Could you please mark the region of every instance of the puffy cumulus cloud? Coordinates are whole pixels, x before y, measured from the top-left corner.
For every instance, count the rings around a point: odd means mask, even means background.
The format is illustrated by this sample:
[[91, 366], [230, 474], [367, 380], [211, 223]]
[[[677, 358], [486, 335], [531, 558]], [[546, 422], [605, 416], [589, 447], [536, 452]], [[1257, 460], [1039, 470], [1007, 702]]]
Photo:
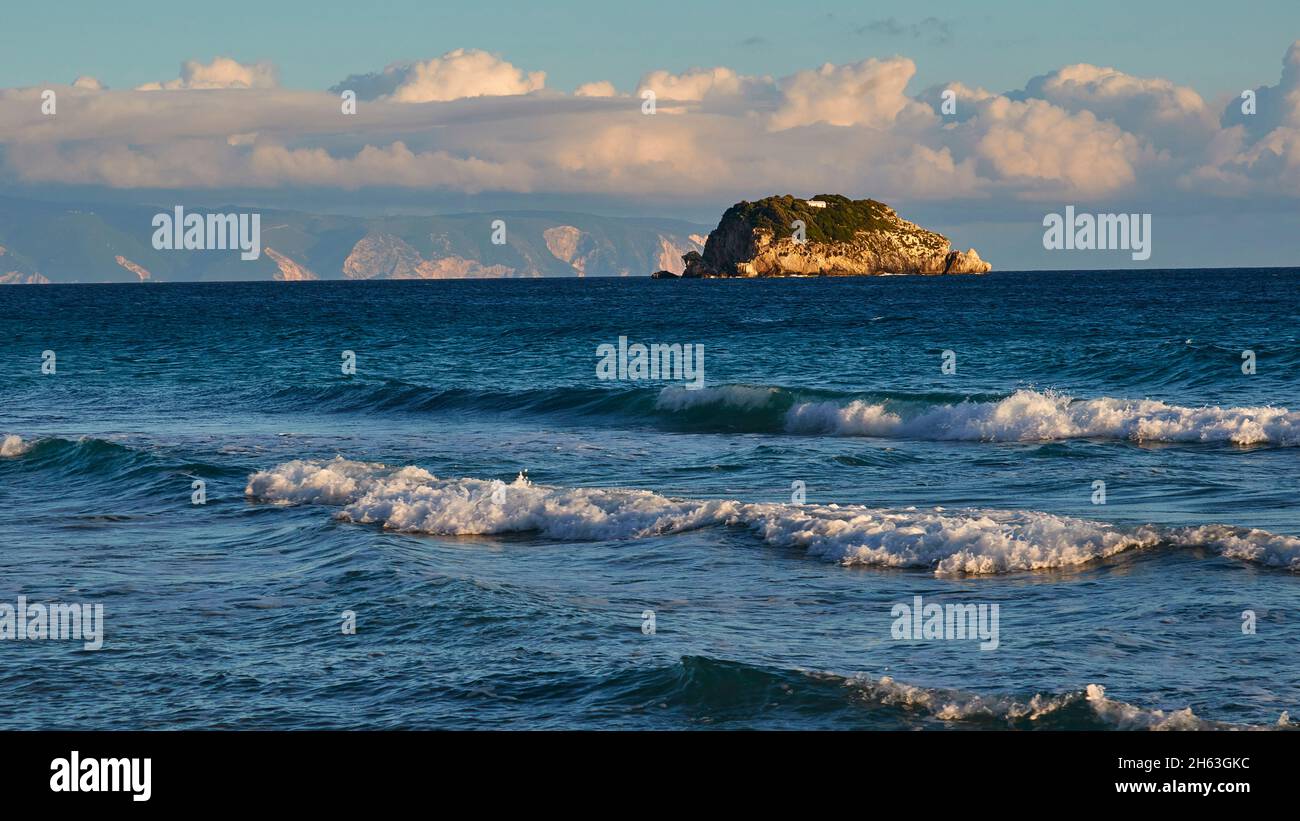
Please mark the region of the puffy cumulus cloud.
[[1096, 111], [1101, 107], [1121, 108], [1136, 100], [1142, 102], [1158, 119], [1175, 119], [1204, 111], [1205, 105], [1199, 94], [1187, 87], [1181, 87], [1164, 78], [1142, 78], [1111, 68], [1081, 63], [1063, 67], [1053, 72], [1032, 79], [1026, 86], [1027, 96], [1042, 98], [1064, 106], [1088, 107]]
[[939, 111], [939, 104], [943, 99], [943, 93], [950, 90], [958, 103], [962, 102], [975, 103], [999, 96], [988, 90], [977, 86], [968, 86], [960, 82], [951, 82], [929, 88], [922, 95], [922, 99], [928, 101], [935, 101], [935, 108]]
[[[177, 92], [160, 94], [102, 90], [71, 95], [57, 118], [40, 115], [39, 88], [0, 89], [0, 183], [101, 185], [119, 188], [405, 188], [559, 194], [582, 193], [629, 200], [647, 198], [714, 203], [771, 193], [833, 191], [894, 201], [979, 198], [993, 207], [1013, 201], [1069, 198], [1076, 203], [1124, 196], [1169, 201], [1189, 190], [1207, 194], [1191, 202], [1262, 191], [1300, 201], [1300, 45], [1289, 50], [1279, 85], [1268, 87], [1277, 117], [1267, 131], [1206, 118], [1201, 97], [1168, 81], [1080, 63], [1032, 79], [1020, 90], [1001, 95], [955, 83], [907, 93], [916, 67], [903, 57], [822, 66], [775, 80], [719, 68], [647, 73], [636, 90], [653, 89], [673, 117], [645, 116], [637, 96], [619, 95], [610, 82], [588, 82], [571, 95], [530, 93], [543, 88], [544, 78], [484, 52], [458, 50], [433, 60], [349, 78], [343, 86], [372, 101], [351, 118], [340, 113], [336, 94], [269, 87], [218, 62], [183, 72]], [[957, 94], [957, 114], [941, 112], [942, 90]]]
[[929, 108], [906, 96], [905, 89], [916, 70], [915, 64], [908, 58], [877, 59], [871, 58], [857, 63], [837, 66], [829, 63], [814, 71], [802, 71], [780, 81], [781, 105], [770, 117], [769, 128], [778, 130], [819, 123], [841, 126], [868, 125], [879, 128], [890, 126], [905, 113], [913, 119], [931, 120]]
[[595, 81], [582, 84], [574, 92], [575, 96], [593, 97], [612, 97], [617, 95], [617, 91], [612, 83], [607, 81]]
[[97, 78], [87, 75], [81, 75], [74, 80], [72, 87], [76, 89], [90, 91], [101, 91], [107, 89]]
[[680, 74], [673, 74], [665, 70], [652, 71], [643, 76], [636, 89], [638, 95], [647, 90], [653, 91], [657, 98], [680, 101], [700, 101], [712, 96], [728, 96], [739, 95], [755, 85], [765, 81], [758, 78], [741, 75], [726, 66], [707, 69], [693, 68]]
[[1020, 99], [1043, 99], [1071, 112], [1090, 112], [1099, 118], [1112, 121], [1128, 132], [1142, 135], [1159, 147], [1186, 150], [1201, 146], [1210, 140], [1217, 129], [1216, 118], [1199, 94], [1191, 88], [1179, 86], [1166, 79], [1137, 77], [1112, 68], [1080, 63], [1067, 66], [1045, 75], [1033, 78], [1021, 93], [1009, 96]]
[[1300, 129], [1281, 127], [1274, 129], [1258, 141], [1248, 142], [1241, 126], [1234, 126], [1223, 134], [1213, 160], [1191, 170], [1178, 180], [1180, 188], [1204, 194], [1243, 196], [1266, 194], [1295, 197], [1300, 188]]
[[976, 104], [1000, 96], [979, 86], [968, 86], [960, 82], [951, 82], [929, 87], [921, 92], [916, 99], [930, 107], [933, 113], [941, 118], [944, 127], [950, 129], [975, 115]]
[[1240, 125], [1253, 138], [1260, 138], [1281, 126], [1300, 127], [1300, 39], [1290, 46], [1283, 59], [1283, 68], [1279, 84], [1272, 86], [1264, 85], [1251, 90], [1255, 97], [1254, 113], [1247, 113], [1243, 109], [1244, 99], [1235, 94], [1222, 113], [1222, 122], [1227, 126]]
[[246, 65], [230, 58], [218, 56], [206, 65], [194, 59], [182, 64], [180, 77], [174, 80], [144, 84], [137, 87], [139, 91], [207, 89], [270, 89], [278, 86], [278, 74], [273, 64], [263, 61]]
[[457, 49], [440, 57], [412, 65], [406, 79], [393, 93], [392, 99], [399, 102], [423, 102], [452, 100], [470, 97], [524, 94], [544, 88], [546, 73], [539, 71], [526, 73], [508, 62], [484, 51]]
[[1204, 161], [1179, 179], [1180, 187], [1202, 193], [1230, 193], [1236, 195], [1267, 193], [1293, 198], [1300, 190], [1300, 39], [1290, 46], [1283, 59], [1283, 68], [1278, 85], [1255, 88], [1255, 114], [1243, 112], [1243, 99], [1235, 96], [1223, 113], [1222, 120], [1226, 127], [1216, 135]]
[[438, 57], [423, 61], [391, 64], [381, 72], [350, 76], [330, 90], [336, 94], [344, 90], [354, 90], [360, 100], [384, 99], [404, 103], [442, 102], [474, 97], [522, 95], [544, 88], [546, 75], [544, 71], [526, 72], [496, 55], [478, 49], [456, 49]]
[[965, 125], [974, 141], [974, 154], [988, 170], [987, 177], [1005, 183], [1026, 183], [1030, 189], [1052, 195], [1076, 192], [1086, 197], [1115, 192], [1133, 184], [1136, 178], [1136, 166], [1142, 155], [1141, 144], [1136, 137], [1086, 111], [1075, 114], [1042, 100], [1016, 101], [1003, 97], [995, 97], [983, 102], [976, 116]]
[[1252, 180], [1269, 182], [1268, 188], [1275, 192], [1294, 194], [1300, 190], [1300, 128], [1283, 127], [1274, 130], [1232, 160], [1233, 164], [1248, 170]]
[[[573, 193], [694, 200], [752, 197], [757, 190], [846, 190], [900, 197], [908, 188], [887, 186], [888, 158], [907, 153], [910, 140], [887, 133], [825, 127], [824, 151], [809, 151], [806, 136], [795, 131], [767, 132], [755, 121], [753, 129], [740, 129], [733, 114], [702, 111], [686, 117], [646, 117], [634, 97], [600, 101], [575, 97], [501, 98], [438, 104], [428, 110], [387, 101], [373, 102], [340, 133], [337, 98], [321, 93], [281, 92], [247, 102], [237, 119], [209, 124], [211, 138], [198, 137], [190, 116], [180, 117], [174, 99], [131, 92], [106, 92], [107, 103], [121, 104], [121, 97], [137, 97], [129, 119], [109, 116], [110, 104], [100, 110], [101, 120], [62, 117], [57, 136], [11, 143], [4, 157], [4, 174], [28, 183], [88, 184], [125, 188], [401, 187], [444, 190]], [[9, 105], [0, 94], [0, 140], [19, 127], [6, 123], [6, 113], [33, 108], [29, 99]], [[93, 133], [100, 126], [119, 139], [70, 139], [77, 127]], [[127, 127], [142, 136], [140, 140], [120, 140]]]
[[935, 149], [917, 144], [900, 153], [899, 159], [885, 168], [885, 187], [889, 190], [908, 192], [908, 196], [923, 198], [945, 198], [978, 196], [982, 185], [976, 169], [977, 164], [974, 157], [967, 157], [959, 162], [954, 157], [949, 147]]

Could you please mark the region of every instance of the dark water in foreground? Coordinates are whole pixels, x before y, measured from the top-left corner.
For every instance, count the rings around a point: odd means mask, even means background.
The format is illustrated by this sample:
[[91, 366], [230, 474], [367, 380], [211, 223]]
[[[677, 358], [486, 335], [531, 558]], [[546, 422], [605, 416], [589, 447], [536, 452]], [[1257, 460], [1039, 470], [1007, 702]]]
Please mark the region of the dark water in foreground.
[[[1300, 271], [997, 273], [985, 277], [681, 282], [574, 280], [13, 287], [0, 292], [0, 601], [102, 603], [104, 648], [87, 652], [78, 641], [0, 640], [0, 728], [350, 728], [429, 727], [604, 728], [1098, 728], [1272, 725], [1300, 705]], [[596, 379], [597, 345], [630, 342], [703, 344], [705, 385]], [[892, 609], [923, 601], [999, 608], [996, 650], [971, 640], [895, 640]], [[356, 352], [356, 375], [341, 374], [342, 351]], [[194, 479], [206, 482], [206, 505], [191, 504]], [[42, 351], [55, 352], [57, 373], [41, 374]], [[356, 635], [341, 632], [343, 610], [356, 612]], [[1257, 373], [1242, 374], [1245, 349], [1255, 351]], [[941, 373], [945, 350], [956, 353], [956, 374]], [[791, 505], [794, 482], [804, 483], [804, 505]], [[1242, 633], [1245, 610], [1254, 611], [1256, 633]]]

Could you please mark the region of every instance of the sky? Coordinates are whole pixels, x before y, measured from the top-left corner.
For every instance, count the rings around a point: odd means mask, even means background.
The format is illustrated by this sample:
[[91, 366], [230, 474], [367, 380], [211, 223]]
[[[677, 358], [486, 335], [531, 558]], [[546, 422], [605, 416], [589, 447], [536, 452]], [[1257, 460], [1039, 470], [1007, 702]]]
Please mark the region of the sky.
[[764, 0], [740, 2], [515, 2], [451, 3], [422, 0], [333, 5], [315, 0], [231, 0], [207, 4], [118, 0], [114, 2], [6, 2], [0, 41], [0, 84], [10, 87], [72, 80], [68, 73], [93, 75], [114, 88], [154, 81], [186, 60], [224, 55], [246, 62], [271, 60], [279, 64], [283, 83], [296, 88], [329, 88], [342, 77], [403, 60], [427, 59], [457, 48], [477, 48], [501, 54], [517, 65], [548, 71], [548, 85], [569, 91], [597, 76], [630, 87], [651, 67], [679, 71], [695, 66], [727, 65], [743, 73], [783, 75], [807, 67], [901, 53], [916, 59], [921, 86], [954, 80], [999, 91], [1017, 88], [1026, 78], [1077, 61], [1117, 66], [1132, 74], [1163, 76], [1209, 97], [1226, 89], [1245, 88], [1276, 72], [1278, 58], [1300, 34], [1300, 5], [1291, 0], [1255, 0], [1248, 2], [1093, 0], [1085, 5], [1023, 0], [1019, 2], [810, 3]]
[[[838, 193], [886, 200], [906, 216], [1024, 267], [1070, 267], [1035, 244], [1044, 214], [1065, 208], [1153, 213], [1159, 252], [1146, 265], [1292, 264], [1300, 219], [1300, 46], [1300, 2], [1275, 0], [1231, 4], [1200, 2], [982, 3], [591, 2], [491, 3], [370, 2], [361, 6], [310, 2], [119, 3], [7, 3], [0, 32], [0, 195], [157, 201], [172, 197], [320, 210], [484, 210], [494, 208], [561, 208], [611, 214], [673, 216], [709, 224], [732, 201], [775, 193]], [[356, 91], [359, 111], [348, 118], [337, 106], [342, 91]], [[54, 117], [38, 111], [44, 89], [62, 94]], [[1240, 94], [1257, 91], [1257, 111], [1244, 114]], [[642, 94], [657, 94], [656, 117], [645, 117]], [[954, 91], [955, 112], [941, 109], [943, 90]], [[1112, 256], [1096, 267], [1131, 265], [1127, 256]]]

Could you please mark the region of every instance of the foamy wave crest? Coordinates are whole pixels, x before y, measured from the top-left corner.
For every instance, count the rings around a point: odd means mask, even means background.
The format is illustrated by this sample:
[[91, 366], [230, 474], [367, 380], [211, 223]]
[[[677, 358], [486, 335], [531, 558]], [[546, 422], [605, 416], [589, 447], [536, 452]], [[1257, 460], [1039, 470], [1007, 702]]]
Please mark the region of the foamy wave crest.
[[521, 475], [513, 483], [469, 478], [441, 479], [418, 467], [393, 468], [338, 459], [323, 463], [294, 461], [251, 476], [245, 493], [262, 500], [285, 503], [302, 502], [345, 505], [337, 517], [363, 523], [381, 523], [388, 529], [443, 535], [479, 535], [534, 531], [550, 538], [572, 540], [634, 539], [657, 534], [687, 530], [722, 523], [739, 504], [722, 501], [705, 502], [673, 500], [648, 491], [612, 489], [559, 488], [536, 485]]
[[12, 458], [20, 456], [27, 452], [32, 446], [32, 442], [25, 442], [20, 436], [14, 435], [6, 435], [0, 442], [0, 458]]
[[1029, 722], [1050, 723], [1051, 719], [1064, 713], [1083, 711], [1102, 726], [1120, 730], [1180, 731], [1197, 730], [1293, 729], [1288, 714], [1283, 712], [1273, 727], [1229, 723], [1200, 718], [1189, 708], [1171, 711], [1145, 708], [1108, 698], [1102, 685], [1089, 684], [1083, 690], [1057, 694], [1036, 694], [1026, 700], [997, 695], [985, 696], [953, 690], [923, 688], [897, 681], [887, 676], [875, 679], [855, 675], [844, 682], [868, 701], [923, 713], [941, 721], [976, 721], [998, 723], [1004, 721], [1013, 726], [1025, 726]]
[[1037, 441], [1076, 438], [1120, 439], [1141, 442], [1195, 442], [1300, 446], [1300, 413], [1273, 407], [1183, 407], [1152, 400], [1097, 399], [1076, 401], [1057, 393], [1021, 390], [998, 402], [969, 402], [934, 407], [909, 416], [884, 405], [855, 400], [844, 406], [833, 402], [798, 403], [789, 410], [785, 421], [790, 432], [948, 440], [991, 441]]
[[878, 509], [861, 506], [803, 505], [670, 498], [645, 490], [538, 486], [520, 475], [513, 483], [469, 478], [439, 478], [418, 467], [395, 468], [337, 458], [327, 462], [293, 461], [250, 476], [245, 494], [262, 501], [342, 506], [335, 516], [346, 521], [381, 524], [392, 530], [450, 536], [534, 532], [551, 539], [578, 540], [635, 539], [718, 526], [745, 526], [769, 544], [802, 549], [811, 556], [845, 565], [930, 569], [937, 574], [989, 574], [1079, 566], [1129, 550], [1167, 545], [1207, 548], [1227, 557], [1300, 572], [1300, 538], [1223, 525], [1169, 529], [1149, 525], [1131, 528], [1037, 511]]

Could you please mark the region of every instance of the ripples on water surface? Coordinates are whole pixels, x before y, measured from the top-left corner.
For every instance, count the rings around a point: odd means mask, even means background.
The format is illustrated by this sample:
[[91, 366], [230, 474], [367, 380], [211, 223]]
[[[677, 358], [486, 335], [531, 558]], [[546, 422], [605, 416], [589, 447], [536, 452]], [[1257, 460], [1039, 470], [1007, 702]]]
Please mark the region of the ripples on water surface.
[[[1300, 272], [1245, 271], [993, 274], [986, 277], [684, 282], [637, 280], [59, 286], [0, 289], [0, 546], [4, 600], [102, 602], [106, 646], [92, 653], [72, 642], [2, 641], [0, 727], [532, 727], [1035, 728], [1271, 726], [1300, 706], [1300, 518], [1294, 492], [1300, 484]], [[623, 335], [635, 342], [704, 344], [706, 389], [595, 379], [596, 347]], [[999, 648], [982, 652], [975, 641], [894, 641], [890, 608], [920, 595], [928, 602], [999, 605]], [[340, 612], [357, 612], [357, 635], [340, 635]], [[206, 481], [208, 504], [189, 504], [193, 480]], [[56, 351], [58, 374], [40, 374], [40, 353]], [[340, 374], [342, 351], [356, 351], [358, 374]], [[957, 352], [957, 374], [940, 374], [942, 351]], [[1244, 349], [1256, 351], [1258, 373], [1241, 373]], [[806, 486], [806, 506], [789, 506], [794, 481]], [[1242, 634], [1242, 611], [1255, 611], [1257, 635]], [[1106, 482], [1107, 504], [1091, 504], [1096, 480]], [[655, 635], [641, 632], [644, 610], [655, 611]]]

